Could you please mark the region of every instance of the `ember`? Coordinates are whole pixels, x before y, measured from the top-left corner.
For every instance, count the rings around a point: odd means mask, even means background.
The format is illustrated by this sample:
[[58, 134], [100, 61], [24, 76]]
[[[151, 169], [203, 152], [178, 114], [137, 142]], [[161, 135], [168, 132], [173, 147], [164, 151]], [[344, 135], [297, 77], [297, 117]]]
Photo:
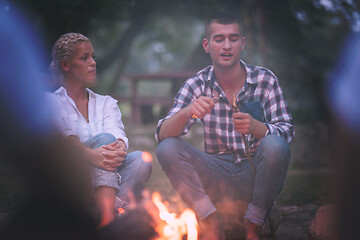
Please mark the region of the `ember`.
[[123, 208], [118, 208], [119, 215], [120, 214], [124, 214], [125, 213], [125, 209]]
[[189, 209], [185, 209], [178, 219], [175, 213], [170, 213], [165, 205], [161, 200], [161, 195], [157, 192], [152, 193], [152, 202], [155, 204], [159, 211], [159, 216], [162, 222], [158, 223], [157, 222], [156, 231], [160, 236], [156, 240], [182, 240], [183, 236], [187, 235], [187, 240], [198, 240], [198, 224], [195, 215], [193, 211]]
[[145, 152], [145, 150], [142, 154], [143, 161], [146, 162], [152, 162], [152, 158], [153, 159], [151, 154], [149, 152]]

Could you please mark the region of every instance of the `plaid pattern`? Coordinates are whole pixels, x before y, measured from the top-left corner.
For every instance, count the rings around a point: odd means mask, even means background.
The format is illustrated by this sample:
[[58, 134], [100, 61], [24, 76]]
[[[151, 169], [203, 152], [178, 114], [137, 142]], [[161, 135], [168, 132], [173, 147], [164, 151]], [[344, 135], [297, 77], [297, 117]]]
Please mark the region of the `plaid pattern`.
[[[282, 90], [279, 85], [277, 77], [268, 69], [256, 66], [251, 66], [240, 60], [245, 67], [247, 72], [247, 78], [245, 84], [236, 97], [236, 103], [238, 107], [245, 103], [259, 103], [262, 119], [269, 129], [266, 135], [275, 134], [284, 137], [289, 144], [293, 140], [295, 133], [292, 116], [289, 112]], [[235, 130], [232, 118], [232, 109], [231, 105], [225, 97], [219, 99], [211, 113], [206, 115], [202, 120], [204, 128], [204, 148], [206, 153], [213, 154], [235, 154], [237, 163], [248, 158], [245, 155], [245, 144], [240, 134]], [[175, 97], [173, 106], [166, 118], [162, 119], [158, 122], [155, 138], [159, 141], [158, 135], [160, 127], [163, 121], [171, 117], [179, 111], [201, 96], [216, 97], [225, 94], [216, 79], [212, 64], [206, 68], [200, 71], [193, 77], [188, 79], [183, 85]], [[260, 141], [249, 134], [246, 138], [252, 151], [255, 149]], [[184, 130], [183, 135], [187, 133], [196, 120], [190, 117]]]

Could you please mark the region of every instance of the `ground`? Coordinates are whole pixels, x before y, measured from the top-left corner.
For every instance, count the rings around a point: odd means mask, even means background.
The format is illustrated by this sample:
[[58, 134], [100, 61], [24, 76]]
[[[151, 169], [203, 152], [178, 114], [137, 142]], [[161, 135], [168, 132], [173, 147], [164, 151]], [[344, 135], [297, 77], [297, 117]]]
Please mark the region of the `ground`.
[[306, 204], [308, 205], [296, 206], [280, 206], [280, 223], [279, 227], [277, 231], [277, 240], [301, 240], [310, 239], [308, 233], [308, 229], [313, 218], [319, 206], [314, 204]]

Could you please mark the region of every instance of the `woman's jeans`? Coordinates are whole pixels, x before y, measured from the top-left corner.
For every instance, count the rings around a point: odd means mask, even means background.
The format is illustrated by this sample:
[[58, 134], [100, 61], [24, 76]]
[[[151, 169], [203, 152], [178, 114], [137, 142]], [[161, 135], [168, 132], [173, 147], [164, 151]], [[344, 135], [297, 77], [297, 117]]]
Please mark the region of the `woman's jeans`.
[[[93, 184], [94, 188], [101, 186], [106, 186], [115, 188], [116, 190], [115, 208], [124, 207], [129, 200], [128, 196], [128, 192], [133, 190], [133, 187], [137, 184], [145, 184], [149, 178], [151, 174], [152, 170], [152, 164], [143, 160], [141, 151], [136, 151], [127, 154], [124, 161], [122, 165], [118, 167], [115, 171], [108, 171], [104, 169], [96, 167], [93, 167]], [[86, 146], [93, 149], [94, 149], [114, 142], [118, 140], [111, 134], [107, 133], [101, 133], [84, 142]]]
[[205, 218], [216, 210], [215, 204], [222, 201], [231, 200], [241, 200], [249, 203], [245, 218], [259, 225], [263, 224], [266, 216], [283, 186], [289, 163], [290, 155], [290, 151], [288, 143], [281, 137], [274, 135], [268, 135], [263, 138], [256, 150], [253, 161], [256, 173], [255, 181], [252, 173], [251, 166], [247, 160], [235, 164], [233, 155], [222, 155], [208, 154], [201, 151], [179, 138], [167, 138], [160, 143], [156, 151], [157, 157], [161, 165], [172, 185], [178, 192], [182, 198], [195, 212], [200, 221]]

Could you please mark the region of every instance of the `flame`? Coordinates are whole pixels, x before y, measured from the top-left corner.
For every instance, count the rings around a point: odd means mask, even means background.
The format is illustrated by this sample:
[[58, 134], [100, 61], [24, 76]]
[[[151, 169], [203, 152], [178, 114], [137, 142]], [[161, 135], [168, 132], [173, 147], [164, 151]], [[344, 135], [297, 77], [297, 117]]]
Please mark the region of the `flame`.
[[165, 205], [161, 200], [161, 195], [157, 192], [152, 193], [152, 200], [154, 204], [155, 204], [159, 211], [159, 217], [163, 222], [157, 224], [156, 230], [160, 237], [156, 240], [182, 240], [184, 235], [187, 235], [187, 240], [198, 240], [198, 225], [195, 214], [191, 209], [185, 209], [178, 219], [175, 213], [170, 213]]
[[148, 152], [144, 151], [143, 153], [142, 151], [142, 158], [144, 162], [148, 162], [148, 163], [152, 162], [152, 158], [153, 159], [151, 154]]
[[125, 209], [120, 207], [119, 209], [118, 207], [118, 211], [120, 215], [121, 214], [125, 213]]

